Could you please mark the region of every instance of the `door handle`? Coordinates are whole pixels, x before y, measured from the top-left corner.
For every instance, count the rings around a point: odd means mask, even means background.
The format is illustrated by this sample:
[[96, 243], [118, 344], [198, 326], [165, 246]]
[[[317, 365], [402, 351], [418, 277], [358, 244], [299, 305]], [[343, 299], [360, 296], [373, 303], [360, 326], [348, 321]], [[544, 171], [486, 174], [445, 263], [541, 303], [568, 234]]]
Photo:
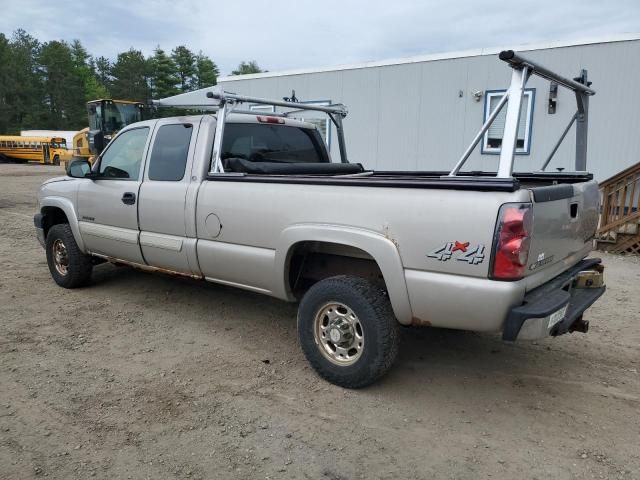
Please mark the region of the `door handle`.
[[134, 204], [136, 200], [136, 196], [134, 193], [130, 192], [125, 192], [122, 197], [121, 201], [125, 204], [130, 205]]

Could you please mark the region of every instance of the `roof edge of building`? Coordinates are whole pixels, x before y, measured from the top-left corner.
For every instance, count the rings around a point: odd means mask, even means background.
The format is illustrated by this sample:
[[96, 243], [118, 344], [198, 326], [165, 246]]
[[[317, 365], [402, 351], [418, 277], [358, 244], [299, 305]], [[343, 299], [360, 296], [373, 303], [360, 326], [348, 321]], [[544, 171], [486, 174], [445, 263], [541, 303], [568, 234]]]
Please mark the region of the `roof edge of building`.
[[498, 54], [501, 50], [510, 49], [520, 52], [578, 46], [606, 43], [613, 43], [640, 40], [640, 33], [628, 33], [624, 34], [613, 34], [585, 39], [577, 39], [569, 41], [557, 41], [527, 44], [507, 47], [494, 47], [428, 54], [406, 57], [326, 67], [295, 69], [290, 70], [233, 76], [231, 75], [218, 78], [218, 83], [264, 78], [331, 72], [408, 64], [444, 60], [482, 56]]

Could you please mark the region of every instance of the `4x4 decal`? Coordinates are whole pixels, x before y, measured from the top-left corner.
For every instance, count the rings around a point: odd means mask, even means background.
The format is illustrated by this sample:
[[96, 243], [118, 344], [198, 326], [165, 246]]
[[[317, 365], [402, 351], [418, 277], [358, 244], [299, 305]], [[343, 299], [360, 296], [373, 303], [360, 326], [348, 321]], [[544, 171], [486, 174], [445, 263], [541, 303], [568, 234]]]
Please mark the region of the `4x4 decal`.
[[[455, 256], [457, 261], [463, 261], [473, 265], [481, 264], [485, 258], [485, 247], [482, 243], [471, 247], [470, 242], [461, 242], [455, 241], [453, 242], [449, 242], [435, 249], [428, 254], [427, 257], [436, 259], [440, 261], [446, 261]], [[456, 256], [456, 252], [461, 252]]]

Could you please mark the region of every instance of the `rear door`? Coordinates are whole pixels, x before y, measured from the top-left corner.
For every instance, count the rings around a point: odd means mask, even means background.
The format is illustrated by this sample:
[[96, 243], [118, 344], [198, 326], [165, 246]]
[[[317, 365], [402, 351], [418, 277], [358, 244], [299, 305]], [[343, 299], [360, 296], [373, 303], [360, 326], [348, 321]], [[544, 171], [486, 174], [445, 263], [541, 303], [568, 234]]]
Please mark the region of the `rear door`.
[[196, 256], [196, 239], [187, 237], [187, 221], [195, 222], [195, 211], [187, 212], [186, 205], [187, 192], [191, 179], [191, 170], [196, 142], [198, 123], [176, 119], [160, 120], [156, 125], [151, 144], [151, 148], [140, 192], [139, 212], [140, 242], [143, 256], [149, 265], [191, 275], [199, 272]]
[[122, 131], [109, 145], [100, 157], [97, 169], [98, 177], [92, 180], [83, 181], [78, 191], [78, 207], [80, 231], [86, 247], [89, 252], [141, 264], [145, 264], [139, 245], [138, 212], [138, 199], [145, 156], [148, 146], [151, 129], [147, 126]]

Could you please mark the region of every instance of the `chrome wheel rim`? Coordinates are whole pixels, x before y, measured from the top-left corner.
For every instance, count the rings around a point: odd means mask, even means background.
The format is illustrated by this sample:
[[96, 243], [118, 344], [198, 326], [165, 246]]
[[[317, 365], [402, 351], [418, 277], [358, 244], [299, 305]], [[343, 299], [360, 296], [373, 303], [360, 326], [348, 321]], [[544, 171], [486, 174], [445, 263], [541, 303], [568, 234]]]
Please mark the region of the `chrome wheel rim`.
[[316, 343], [324, 357], [334, 364], [341, 366], [347, 366], [356, 362], [362, 354], [364, 349], [364, 338], [362, 325], [354, 311], [346, 305], [338, 302], [330, 302], [319, 309], [314, 322], [314, 334]]
[[54, 264], [56, 270], [59, 274], [64, 276], [68, 274], [69, 261], [66, 247], [61, 239], [56, 239], [53, 244], [52, 249]]

